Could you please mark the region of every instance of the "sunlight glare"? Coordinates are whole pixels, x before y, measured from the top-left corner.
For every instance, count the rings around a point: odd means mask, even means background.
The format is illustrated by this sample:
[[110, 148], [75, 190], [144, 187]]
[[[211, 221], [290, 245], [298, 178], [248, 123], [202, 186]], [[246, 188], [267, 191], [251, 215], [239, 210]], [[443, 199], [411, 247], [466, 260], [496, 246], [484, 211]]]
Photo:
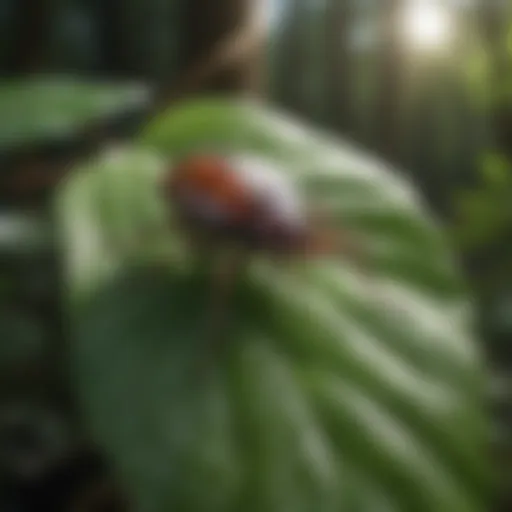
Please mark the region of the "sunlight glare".
[[447, 8], [434, 0], [411, 1], [404, 11], [403, 24], [404, 35], [406, 42], [413, 45], [419, 49], [428, 50], [445, 47], [448, 43], [453, 31], [452, 19]]

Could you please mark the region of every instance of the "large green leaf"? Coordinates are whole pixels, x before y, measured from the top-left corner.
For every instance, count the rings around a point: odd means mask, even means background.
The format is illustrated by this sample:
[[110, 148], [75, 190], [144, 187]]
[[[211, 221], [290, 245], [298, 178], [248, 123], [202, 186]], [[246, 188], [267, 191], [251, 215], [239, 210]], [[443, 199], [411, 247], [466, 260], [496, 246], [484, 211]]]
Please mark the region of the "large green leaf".
[[0, 82], [0, 149], [27, 144], [46, 142], [71, 137], [87, 122], [94, 121], [123, 112], [127, 109], [144, 107], [149, 98], [147, 88], [137, 84], [121, 84], [78, 80], [65, 77], [57, 78], [37, 78], [21, 81], [5, 80]]
[[[78, 168], [57, 198], [75, 332], [71, 353], [76, 382], [93, 434], [109, 456], [140, 510], [242, 511], [399, 511], [466, 512], [484, 510], [487, 469], [485, 461], [486, 423], [482, 403], [482, 371], [472, 334], [472, 317], [466, 293], [439, 232], [405, 179], [370, 156], [253, 103], [205, 101], [185, 106], [156, 120], [140, 137], [140, 147], [115, 148]], [[171, 158], [208, 147], [255, 153], [283, 167], [313, 200], [331, 206], [333, 217], [364, 241], [372, 260], [372, 276], [360, 273], [346, 260], [297, 263], [284, 268], [270, 261], [255, 260], [238, 286], [232, 303], [228, 345], [223, 353], [210, 354], [205, 324], [211, 293], [207, 272], [201, 272], [182, 246], [179, 234], [165, 229], [165, 210], [156, 193], [156, 180]], [[196, 371], [206, 361], [206, 374]]]

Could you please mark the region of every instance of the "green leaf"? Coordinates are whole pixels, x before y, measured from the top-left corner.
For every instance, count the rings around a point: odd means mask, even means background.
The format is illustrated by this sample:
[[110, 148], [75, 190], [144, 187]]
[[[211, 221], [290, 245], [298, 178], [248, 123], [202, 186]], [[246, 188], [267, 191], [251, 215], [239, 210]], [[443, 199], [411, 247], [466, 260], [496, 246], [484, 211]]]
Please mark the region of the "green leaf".
[[479, 247], [483, 247], [502, 237], [507, 231], [512, 219], [512, 209], [510, 205], [510, 195], [512, 184], [512, 172], [509, 163], [505, 157], [496, 153], [488, 153], [482, 156], [481, 169], [484, 184], [478, 188], [465, 190], [458, 193], [454, 199], [455, 210], [458, 216], [457, 222], [453, 229], [455, 239], [466, 249], [472, 250]]
[[2, 254], [31, 254], [44, 251], [48, 251], [51, 247], [52, 234], [47, 222], [33, 215], [12, 213], [0, 213], [0, 250]]
[[148, 91], [145, 87], [134, 84], [119, 84], [84, 81], [63, 77], [58, 79], [46, 78], [21, 81], [5, 80], [0, 82], [0, 117], [2, 121], [0, 128], [0, 149], [31, 143], [36, 143], [57, 140], [71, 136], [86, 123], [116, 114], [130, 108], [144, 106], [148, 100]]
[[482, 163], [482, 171], [484, 179], [487, 185], [495, 189], [499, 189], [502, 187], [512, 185], [512, 171], [509, 163], [505, 157], [499, 154], [493, 153], [489, 153], [484, 155]]
[[[473, 318], [467, 294], [442, 237], [405, 178], [364, 153], [256, 104], [204, 100], [165, 114], [144, 130], [138, 148], [119, 148], [81, 166], [60, 192], [57, 205], [62, 247], [67, 260], [69, 297], [75, 335], [71, 349], [76, 385], [93, 435], [113, 463], [137, 510], [161, 512], [170, 510], [282, 512], [289, 511], [362, 511], [483, 512], [489, 473], [486, 462], [487, 422], [483, 402], [483, 373], [472, 330]], [[342, 259], [283, 265], [255, 258], [238, 285], [231, 305], [225, 350], [213, 350], [205, 328], [212, 294], [208, 273], [198, 271], [173, 228], [165, 230], [166, 212], [157, 195], [157, 180], [170, 158], [205, 148], [221, 148], [255, 154], [280, 166], [312, 200], [330, 207], [332, 219], [364, 241], [373, 261], [370, 277]]]

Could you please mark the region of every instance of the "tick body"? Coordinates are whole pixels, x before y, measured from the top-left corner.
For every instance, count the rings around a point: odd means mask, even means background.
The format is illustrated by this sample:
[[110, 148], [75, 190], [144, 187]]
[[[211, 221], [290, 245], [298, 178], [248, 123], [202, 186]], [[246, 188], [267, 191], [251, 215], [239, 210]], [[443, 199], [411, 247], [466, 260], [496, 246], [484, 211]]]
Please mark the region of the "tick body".
[[300, 192], [279, 168], [249, 156], [196, 155], [179, 162], [166, 178], [164, 184], [168, 197], [174, 206], [179, 218], [189, 227], [204, 234], [209, 234], [214, 238], [238, 244], [250, 250], [283, 253], [294, 253], [300, 251], [307, 245], [310, 232], [306, 206]]

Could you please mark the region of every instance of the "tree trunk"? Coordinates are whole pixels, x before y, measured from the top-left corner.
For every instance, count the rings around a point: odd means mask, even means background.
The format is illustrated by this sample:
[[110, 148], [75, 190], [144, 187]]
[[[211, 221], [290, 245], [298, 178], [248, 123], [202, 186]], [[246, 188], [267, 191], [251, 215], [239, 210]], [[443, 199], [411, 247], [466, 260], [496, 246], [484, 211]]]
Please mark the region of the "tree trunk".
[[291, 0], [287, 8], [286, 18], [282, 22], [282, 30], [278, 38], [278, 54], [276, 74], [276, 92], [278, 103], [294, 113], [303, 113], [305, 109], [305, 80], [306, 40], [304, 36], [304, 5], [302, 0]]
[[400, 19], [404, 6], [404, 0], [388, 0], [383, 2], [381, 19], [382, 37], [380, 59], [380, 71], [379, 75], [380, 83], [376, 115], [376, 145], [382, 156], [392, 162], [396, 162], [399, 154], [400, 142], [400, 114], [404, 66], [403, 43], [400, 36]]
[[45, 56], [46, 43], [49, 33], [52, 10], [51, 2], [44, 0], [18, 0], [15, 10], [12, 31], [11, 47], [8, 53], [5, 71], [9, 74], [18, 75], [36, 72], [43, 68]]
[[350, 41], [348, 32], [351, 25], [351, 4], [349, 0], [329, 0], [326, 12], [326, 90], [327, 110], [330, 114], [329, 124], [337, 131], [343, 134], [348, 134], [354, 129], [353, 122], [351, 79], [353, 72], [351, 65]]
[[136, 73], [134, 71], [137, 63], [132, 61], [133, 57], [129, 55], [130, 44], [127, 38], [132, 36], [125, 32], [123, 21], [124, 0], [97, 0], [95, 8], [96, 18], [99, 25], [100, 54], [101, 56], [100, 73], [106, 76], [112, 76], [116, 78], [133, 78]]
[[[509, 23], [504, 6], [497, 3], [482, 4], [480, 11], [480, 17], [483, 36], [491, 63], [492, 75], [490, 79], [490, 88], [500, 87], [507, 82], [508, 77], [512, 76], [511, 58], [507, 50], [506, 33]], [[493, 106], [492, 117], [492, 126], [497, 150], [512, 160], [512, 101], [499, 101]]]
[[[251, 28], [254, 20], [256, 2], [252, 0], [184, 0], [182, 4], [181, 17], [181, 32], [178, 47], [179, 62], [178, 67], [178, 77], [186, 74], [190, 69], [207, 62], [215, 47], [245, 27]], [[257, 48], [253, 48], [240, 58], [225, 65], [219, 66], [203, 80], [199, 88], [199, 92], [226, 93], [236, 93], [252, 91], [257, 87], [259, 64]]]

